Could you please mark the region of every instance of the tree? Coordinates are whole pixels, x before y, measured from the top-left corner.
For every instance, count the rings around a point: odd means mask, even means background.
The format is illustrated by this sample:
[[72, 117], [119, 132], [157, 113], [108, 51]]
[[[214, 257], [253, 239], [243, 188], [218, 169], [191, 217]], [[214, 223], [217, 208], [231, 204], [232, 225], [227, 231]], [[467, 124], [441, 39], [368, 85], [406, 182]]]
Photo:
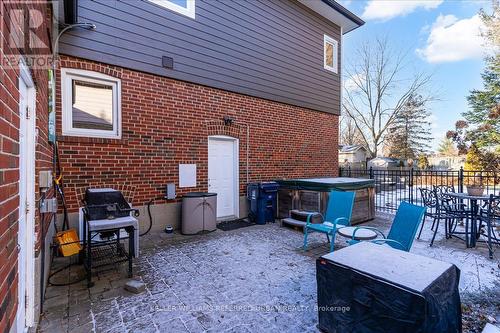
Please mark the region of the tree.
[[364, 142], [361, 134], [355, 125], [354, 120], [347, 115], [340, 116], [340, 124], [339, 129], [340, 127], [339, 140], [340, 144], [345, 145], [363, 145], [364, 147]]
[[427, 169], [431, 166], [430, 165], [429, 161], [426, 155], [420, 155], [418, 159], [418, 167], [421, 169]]
[[488, 151], [482, 150], [473, 145], [468, 151], [466, 155], [465, 170], [474, 171], [485, 171], [498, 172], [500, 169], [500, 160], [495, 152]]
[[474, 141], [478, 147], [484, 147], [500, 145], [500, 62], [497, 66], [492, 58], [487, 60], [487, 65], [482, 75], [484, 89], [480, 90], [473, 90], [467, 98], [470, 108], [463, 115], [465, 119], [472, 128], [468, 130], [467, 137], [467, 141]]
[[483, 35], [489, 42], [493, 47], [500, 47], [500, 4], [498, 0], [492, 0], [492, 14], [487, 14], [482, 8], [480, 11], [480, 16], [483, 22], [487, 29], [483, 33]]
[[[350, 82], [344, 88], [343, 108], [348, 116], [352, 119], [364, 142], [367, 149], [371, 156], [377, 156], [380, 147], [383, 143], [386, 132], [390, 128], [399, 112], [404, 108], [411, 96], [424, 95], [423, 91], [430, 81], [431, 76], [421, 73], [417, 73], [410, 77], [406, 76], [406, 65], [407, 53], [397, 51], [389, 46], [386, 39], [376, 39], [375, 42], [362, 44], [352, 58], [355, 62], [346, 68], [346, 82]], [[431, 96], [421, 97], [424, 102], [430, 101]]]
[[482, 90], [473, 90], [467, 98], [470, 108], [462, 114], [466, 120], [458, 120], [455, 125], [455, 129], [447, 132], [447, 137], [452, 139], [456, 143], [460, 153], [467, 153], [467, 163], [475, 168], [482, 168], [476, 170], [487, 170], [500, 167], [500, 35], [500, 8], [498, 0], [493, 0], [493, 14], [488, 14], [482, 10], [480, 14], [487, 31], [483, 34], [494, 51], [494, 54], [485, 58], [486, 66], [482, 74], [483, 86]]
[[454, 143], [453, 142], [450, 138], [445, 137], [440, 143], [437, 150], [440, 155], [451, 156], [457, 155], [458, 151], [455, 147]]
[[430, 147], [428, 143], [431, 138], [430, 122], [427, 120], [431, 114], [427, 111], [423, 97], [419, 95], [417, 96], [411, 95], [400, 111], [396, 115], [392, 124], [388, 130], [386, 142], [389, 157], [405, 160], [415, 159], [422, 155], [428, 154]]

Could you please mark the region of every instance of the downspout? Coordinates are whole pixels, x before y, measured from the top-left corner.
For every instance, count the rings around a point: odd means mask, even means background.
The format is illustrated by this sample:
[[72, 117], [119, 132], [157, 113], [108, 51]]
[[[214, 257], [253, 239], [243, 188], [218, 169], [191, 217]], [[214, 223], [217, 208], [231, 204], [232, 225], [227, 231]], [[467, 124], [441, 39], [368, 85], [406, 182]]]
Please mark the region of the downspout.
[[[340, 164], [338, 151], [340, 138], [340, 118], [342, 114], [343, 101], [344, 91], [343, 64], [344, 60], [343, 36], [343, 28], [341, 25], [340, 30], [340, 61], [338, 61], [338, 66], [340, 82], [340, 104], [338, 120], [337, 129], [338, 133], [337, 142], [338, 143], [336, 148], [337, 154], [337, 168]], [[339, 174], [336, 176], [340, 176], [340, 175], [339, 168], [336, 169]]]
[[250, 133], [250, 129], [249, 124], [245, 123], [246, 129], [246, 183], [249, 184], [249, 145]]

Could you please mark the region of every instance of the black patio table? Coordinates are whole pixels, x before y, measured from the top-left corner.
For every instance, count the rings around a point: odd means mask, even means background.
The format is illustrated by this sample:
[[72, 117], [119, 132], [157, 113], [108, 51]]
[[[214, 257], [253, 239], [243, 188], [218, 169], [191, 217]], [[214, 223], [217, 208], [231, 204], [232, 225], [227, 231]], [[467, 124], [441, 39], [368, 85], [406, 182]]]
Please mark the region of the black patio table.
[[[448, 192], [447, 195], [455, 198], [469, 201], [470, 205], [469, 213], [470, 213], [469, 218], [466, 222], [465, 231], [465, 240], [467, 247], [475, 247], [477, 240], [479, 236], [479, 230], [477, 230], [477, 222], [479, 218], [479, 202], [486, 202], [490, 199], [490, 195], [483, 195], [479, 196], [471, 195], [464, 193], [456, 193]], [[470, 225], [468, 222], [470, 218]], [[466, 229], [470, 228], [470, 230]]]

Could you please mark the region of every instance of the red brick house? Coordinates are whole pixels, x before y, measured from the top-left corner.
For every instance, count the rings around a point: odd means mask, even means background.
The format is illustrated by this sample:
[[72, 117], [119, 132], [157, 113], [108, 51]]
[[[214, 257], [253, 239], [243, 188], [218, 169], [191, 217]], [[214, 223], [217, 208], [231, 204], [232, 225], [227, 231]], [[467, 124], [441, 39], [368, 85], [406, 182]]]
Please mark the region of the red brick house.
[[[174, 184], [177, 198], [193, 190], [218, 192], [218, 219], [246, 216], [245, 188], [247, 183], [286, 177], [336, 176], [338, 169], [338, 117], [340, 112], [342, 35], [364, 24], [362, 20], [332, 0], [212, 1], [202, 0], [68, 0], [59, 2], [59, 15], [54, 15], [61, 25], [86, 22], [96, 25], [96, 30], [68, 29], [58, 44], [60, 59], [56, 72], [55, 126], [71, 224], [78, 224], [78, 192], [86, 187], [130, 185], [136, 189], [132, 204], [142, 209], [141, 224], [147, 225], [144, 205], [153, 198], [153, 229], [162, 229], [168, 224], [179, 226], [180, 200], [162, 200], [166, 184]], [[51, 54], [54, 37], [50, 25], [53, 9], [50, 3], [39, 1], [2, 1], [2, 26], [0, 99], [2, 104], [0, 118], [0, 332], [19, 332], [36, 325], [41, 297], [48, 267], [48, 246], [53, 236], [52, 215], [41, 214], [38, 208], [41, 201], [52, 196], [51, 190], [39, 187], [40, 174], [52, 169], [52, 148], [48, 141], [49, 77], [47, 68], [6, 62], [6, 57], [14, 55], [18, 59]], [[48, 49], [10, 48], [10, 36], [27, 36], [33, 30]], [[22, 9], [24, 21], [12, 14], [13, 9]], [[37, 22], [35, 30], [29, 22]]]
[[[72, 225], [76, 225], [79, 189], [94, 185], [130, 184], [135, 187], [134, 206], [143, 207], [151, 199], [162, 197], [167, 183], [175, 184], [177, 199], [187, 192], [206, 190], [218, 193], [217, 217], [221, 219], [246, 216], [245, 188], [247, 183], [286, 177], [335, 176], [338, 168], [338, 117], [340, 110], [340, 87], [342, 35], [364, 24], [359, 18], [331, 0], [301, 1], [233, 1], [226, 2], [195, 0], [107, 1], [77, 0], [75, 21], [95, 23], [95, 31], [75, 30], [62, 37], [59, 50], [63, 56], [58, 73], [57, 133]], [[166, 224], [179, 225], [179, 201], [158, 199], [153, 208], [154, 228], [164, 228]], [[141, 224], [146, 225], [147, 214], [143, 211]]]

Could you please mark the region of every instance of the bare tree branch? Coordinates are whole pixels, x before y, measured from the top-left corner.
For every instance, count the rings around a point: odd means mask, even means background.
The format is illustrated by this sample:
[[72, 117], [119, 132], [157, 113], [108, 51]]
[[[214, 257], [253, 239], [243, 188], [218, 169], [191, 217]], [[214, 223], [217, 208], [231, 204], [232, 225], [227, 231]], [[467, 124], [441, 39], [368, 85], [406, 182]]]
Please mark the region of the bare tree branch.
[[411, 96], [420, 95], [426, 102], [435, 98], [424, 92], [431, 81], [432, 76], [424, 73], [417, 73], [411, 77], [407, 77], [407, 65], [408, 51], [396, 51], [391, 48], [386, 38], [378, 38], [375, 42], [362, 44], [356, 52], [353, 63], [345, 69], [346, 79], [350, 82], [349, 86], [344, 87], [344, 99], [342, 103], [344, 114], [350, 118], [372, 157], [377, 156], [389, 128]]

